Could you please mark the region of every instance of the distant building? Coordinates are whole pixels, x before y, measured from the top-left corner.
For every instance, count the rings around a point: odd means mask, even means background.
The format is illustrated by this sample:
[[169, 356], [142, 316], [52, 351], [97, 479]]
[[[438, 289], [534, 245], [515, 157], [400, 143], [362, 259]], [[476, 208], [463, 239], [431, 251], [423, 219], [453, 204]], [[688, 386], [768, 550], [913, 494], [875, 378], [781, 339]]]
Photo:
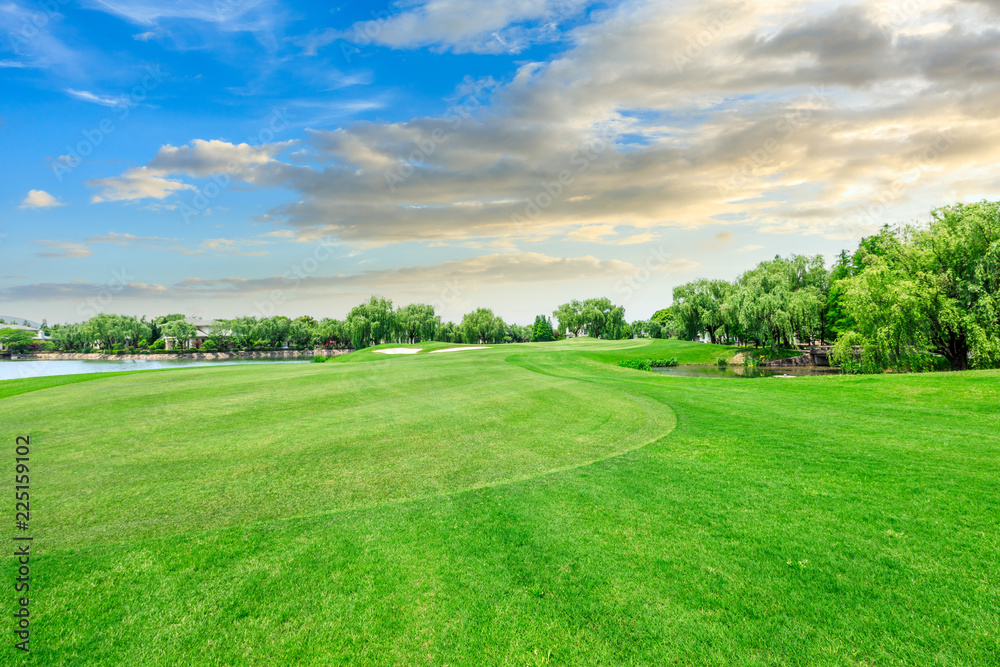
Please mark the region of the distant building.
[[165, 350], [172, 350], [180, 342], [182, 343], [181, 347], [187, 348], [200, 347], [211, 335], [215, 327], [215, 320], [206, 320], [189, 317], [182, 321], [195, 327], [195, 335], [191, 338], [184, 341], [179, 341], [174, 337], [164, 336]]
[[[40, 327], [32, 326], [27, 326], [19, 324], [0, 324], [0, 329], [7, 329], [22, 330], [30, 332], [34, 334], [34, 339], [38, 341], [48, 341], [53, 339], [44, 334]], [[5, 350], [4, 344], [0, 343], [0, 351]]]

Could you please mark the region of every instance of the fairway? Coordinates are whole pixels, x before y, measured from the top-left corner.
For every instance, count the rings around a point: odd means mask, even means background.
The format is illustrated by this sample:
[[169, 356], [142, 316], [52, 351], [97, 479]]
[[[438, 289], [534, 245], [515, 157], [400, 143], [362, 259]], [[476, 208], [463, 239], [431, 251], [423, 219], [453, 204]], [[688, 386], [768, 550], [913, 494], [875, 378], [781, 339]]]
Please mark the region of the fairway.
[[[675, 358], [705, 364], [732, 355], [732, 348], [667, 340], [575, 340], [430, 354], [449, 345], [426, 343], [418, 354], [385, 355], [369, 349], [319, 364], [200, 368], [0, 383], [0, 429], [7, 440], [30, 433], [32, 446], [32, 664], [145, 665], [664, 665], [979, 665], [1000, 663], [1000, 472], [1000, 371], [779, 379], [675, 378], [617, 367], [621, 358]], [[2, 615], [12, 618], [13, 593], [3, 596]], [[3, 574], [13, 581], [16, 566], [8, 557]], [[13, 495], [12, 475], [5, 475], [4, 494]]]

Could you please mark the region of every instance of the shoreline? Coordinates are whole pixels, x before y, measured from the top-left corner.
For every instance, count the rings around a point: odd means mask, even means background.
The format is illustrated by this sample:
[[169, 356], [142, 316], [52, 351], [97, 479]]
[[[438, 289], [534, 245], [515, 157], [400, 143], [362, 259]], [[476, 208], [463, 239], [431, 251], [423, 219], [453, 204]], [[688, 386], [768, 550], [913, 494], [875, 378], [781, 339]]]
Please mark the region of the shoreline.
[[319, 348], [308, 350], [246, 351], [220, 352], [196, 352], [149, 354], [141, 353], [133, 354], [73, 353], [65, 352], [12, 354], [8, 360], [43, 360], [98, 360], [102, 361], [135, 360], [167, 361], [174, 360], [206, 360], [308, 358], [316, 356], [333, 357], [349, 353], [352, 350], [340, 349], [325, 349]]

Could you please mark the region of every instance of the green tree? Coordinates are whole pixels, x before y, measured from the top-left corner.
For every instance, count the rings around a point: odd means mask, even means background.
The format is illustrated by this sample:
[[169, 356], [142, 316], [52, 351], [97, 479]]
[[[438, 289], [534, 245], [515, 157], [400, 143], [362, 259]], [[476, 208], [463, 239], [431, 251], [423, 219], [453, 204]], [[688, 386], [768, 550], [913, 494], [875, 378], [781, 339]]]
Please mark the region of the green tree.
[[632, 323], [631, 328], [632, 336], [639, 338], [662, 338], [663, 326], [657, 320], [640, 320]]
[[350, 343], [350, 336], [347, 332], [346, 326], [344, 322], [339, 320], [328, 318], [324, 318], [317, 325], [313, 332], [312, 339], [313, 344], [329, 348], [336, 348], [347, 347]]
[[574, 336], [578, 336], [584, 325], [582, 318], [583, 304], [579, 301], [573, 300], [568, 303], [560, 305], [553, 313], [553, 317], [558, 321], [559, 328], [561, 332], [572, 332]]
[[181, 347], [186, 347], [189, 341], [195, 337], [197, 330], [195, 326], [182, 320], [173, 320], [164, 324], [161, 328], [164, 337], [174, 338]]
[[396, 314], [393, 310], [392, 301], [384, 297], [372, 296], [369, 301], [353, 308], [346, 319], [346, 326], [354, 349], [360, 349], [390, 341], [395, 336], [398, 327]]
[[604, 297], [584, 300], [579, 317], [582, 327], [586, 329], [588, 335], [595, 338], [618, 339], [626, 337], [624, 315], [624, 308], [613, 304], [609, 299]]
[[555, 340], [555, 334], [549, 318], [543, 315], [537, 315], [532, 328], [531, 340], [538, 342], [546, 342]]
[[413, 344], [423, 341], [434, 340], [437, 329], [441, 326], [440, 317], [436, 316], [433, 305], [419, 304], [410, 304], [397, 310], [397, 319], [400, 342], [404, 342]]
[[435, 341], [450, 343], [454, 343], [461, 342], [461, 334], [459, 326], [452, 322], [445, 322], [438, 329], [434, 338]]
[[0, 328], [0, 345], [13, 352], [21, 353], [29, 351], [35, 338], [34, 334], [30, 331], [22, 329], [6, 328]]
[[507, 333], [507, 327], [502, 318], [494, 314], [491, 309], [481, 308], [465, 315], [459, 328], [464, 342], [472, 344], [481, 344], [502, 343]]
[[864, 269], [857, 275], [845, 280], [843, 302], [868, 353], [887, 366], [895, 365], [912, 352], [926, 350], [945, 356], [953, 370], [966, 370], [970, 365], [991, 366], [1000, 360], [1000, 203], [984, 201], [976, 204], [947, 206], [934, 210], [929, 224], [905, 226], [892, 232], [884, 230], [875, 243], [876, 251], [863, 252]]
[[725, 303], [735, 322], [746, 336], [775, 352], [779, 346], [790, 347], [797, 337], [804, 342], [821, 336], [824, 310], [827, 297], [825, 288], [829, 281], [820, 256], [808, 257], [794, 255], [788, 259], [777, 257], [773, 260], [762, 262], [756, 267], [744, 273], [736, 282]]

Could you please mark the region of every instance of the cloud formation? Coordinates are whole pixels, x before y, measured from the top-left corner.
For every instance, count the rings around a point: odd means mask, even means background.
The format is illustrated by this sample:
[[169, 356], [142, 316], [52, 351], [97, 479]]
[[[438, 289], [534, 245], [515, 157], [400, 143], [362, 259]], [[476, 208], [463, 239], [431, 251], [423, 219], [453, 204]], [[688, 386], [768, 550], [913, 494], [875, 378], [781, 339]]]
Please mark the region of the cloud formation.
[[43, 190], [36, 189], [32, 189], [20, 204], [20, 208], [31, 208], [35, 209], [42, 208], [49, 208], [62, 206], [65, 205], [52, 195]]
[[[636, 274], [638, 267], [628, 262], [617, 260], [601, 260], [591, 256], [568, 258], [551, 257], [540, 253], [511, 253], [487, 255], [426, 266], [372, 270], [350, 275], [313, 275], [301, 277], [292, 272], [263, 278], [247, 278], [231, 277], [215, 279], [187, 278], [172, 286], [131, 283], [123, 296], [176, 298], [217, 297], [230, 298], [250, 297], [293, 288], [305, 293], [315, 292], [327, 293], [343, 290], [361, 293], [397, 288], [404, 285], [408, 288], [442, 284], [460, 284], [465, 290], [480, 286], [513, 285], [567, 281], [618, 281]], [[14, 286], [0, 289], [0, 299], [15, 301], [64, 299], [69, 296], [82, 298], [91, 295], [102, 286], [84, 282], [67, 283], [45, 283]], [[664, 275], [693, 268], [697, 264], [683, 259], [665, 261], [656, 270]]]
[[[993, 3], [918, 2], [905, 11], [889, 1], [844, 6], [826, 2], [749, 3], [736, 0], [667, 3], [635, 0], [591, 11], [591, 19], [565, 35], [570, 47], [550, 62], [527, 62], [504, 84], [460, 97], [446, 113], [398, 122], [362, 122], [310, 132], [290, 163], [278, 159], [285, 144], [254, 146], [196, 140], [184, 147], [164, 146], [144, 168], [160, 180], [145, 189], [105, 179], [106, 198], [166, 197], [186, 187], [172, 177], [204, 178], [223, 163], [238, 165], [237, 178], [258, 188], [288, 188], [294, 195], [259, 219], [292, 229], [304, 239], [329, 234], [350, 242], [381, 244], [403, 241], [449, 242], [551, 238], [614, 244], [646, 242], [662, 229], [741, 224], [766, 233], [855, 238], [897, 218], [924, 215], [933, 205], [996, 190], [1000, 131], [993, 118], [1000, 99], [1000, 22]], [[381, 22], [376, 41], [399, 49], [432, 45], [467, 50], [486, 32], [555, 11], [553, 2], [512, 2], [465, 12], [457, 1], [416, 5]], [[630, 238], [604, 232], [631, 228]]]

